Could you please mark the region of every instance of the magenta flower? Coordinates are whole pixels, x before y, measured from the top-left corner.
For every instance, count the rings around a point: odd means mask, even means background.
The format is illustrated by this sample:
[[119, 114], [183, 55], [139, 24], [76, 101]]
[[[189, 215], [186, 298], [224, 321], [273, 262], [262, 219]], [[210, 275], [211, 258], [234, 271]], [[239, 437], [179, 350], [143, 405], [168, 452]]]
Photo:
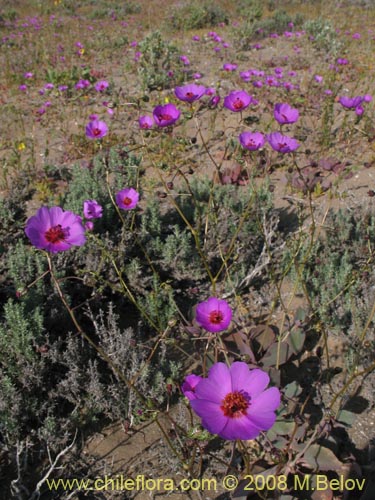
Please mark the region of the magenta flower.
[[198, 324], [206, 330], [212, 333], [216, 333], [227, 329], [231, 321], [232, 316], [232, 312], [230, 307], [226, 301], [211, 297], [206, 301], [199, 303], [196, 308], [196, 320]]
[[135, 208], [138, 203], [139, 199], [139, 194], [135, 189], [131, 188], [125, 188], [116, 194], [116, 202], [119, 207], [120, 208], [124, 210], [130, 210], [134, 208]]
[[239, 112], [248, 107], [252, 101], [252, 97], [244, 91], [232, 91], [229, 95], [225, 97], [223, 105], [228, 109], [234, 112]]
[[259, 132], [244, 132], [239, 135], [239, 140], [243, 148], [253, 151], [260, 149], [264, 145], [265, 141], [265, 138], [263, 134]]
[[227, 63], [226, 62], [223, 66], [223, 70], [225, 71], [232, 72], [236, 70], [237, 68], [237, 64]]
[[274, 117], [280, 125], [287, 124], [291, 124], [297, 121], [299, 117], [299, 113], [297, 109], [293, 108], [287, 103], [276, 103], [274, 109]]
[[107, 135], [108, 131], [108, 127], [104, 121], [101, 121], [97, 119], [93, 119], [95, 120], [90, 120], [86, 127], [86, 136], [91, 139], [99, 139]]
[[141, 117], [140, 115], [138, 122], [141, 129], [150, 129], [153, 127], [154, 123], [154, 121], [152, 117], [147, 115], [142, 115]]
[[346, 96], [344, 96], [339, 98], [339, 101], [342, 106], [349, 109], [356, 108], [363, 102], [363, 97], [361, 96], [357, 96], [353, 98], [350, 98]]
[[99, 92], [103, 92], [109, 87], [109, 83], [107, 81], [103, 80], [96, 82], [95, 87], [94, 85], [95, 90]]
[[182, 86], [177, 86], [175, 89], [175, 95], [179, 100], [191, 103], [201, 98], [205, 94], [206, 88], [201, 85], [192, 84]]
[[89, 87], [90, 85], [90, 81], [85, 79], [81, 79], [83, 80], [79, 80], [75, 85], [75, 88], [78, 90], [84, 89]]
[[169, 103], [163, 106], [156, 106], [153, 111], [153, 115], [155, 122], [159, 127], [163, 127], [171, 125], [175, 123], [180, 117], [180, 112], [173, 104]]
[[279, 132], [274, 132], [266, 136], [267, 140], [271, 146], [274, 150], [283, 153], [287, 153], [291, 152], [295, 150], [300, 146], [296, 139], [283, 135]]
[[95, 200], [85, 200], [83, 204], [83, 209], [84, 215], [86, 219], [92, 219], [101, 218], [102, 216], [103, 209], [101, 205]]
[[202, 377], [198, 376], [194, 374], [189, 374], [191, 375], [186, 376], [184, 381], [182, 385], [181, 384], [181, 389], [184, 396], [190, 400], [195, 399], [195, 388], [200, 381], [203, 380]]
[[181, 55], [180, 57], [180, 61], [185, 65], [187, 66], [190, 65], [190, 61], [188, 57], [184, 55]]
[[25, 232], [31, 242], [36, 248], [45, 250], [52, 253], [68, 250], [72, 245], [81, 246], [86, 242], [85, 234], [85, 230], [82, 224], [81, 217], [69, 211], [65, 211], [59, 207], [41, 207], [36, 214], [28, 219], [26, 225]]
[[261, 431], [269, 430], [275, 422], [276, 418], [275, 411], [280, 405], [280, 392], [276, 387], [266, 388], [269, 384], [270, 379], [267, 373], [259, 369], [250, 370], [247, 364], [243, 362], [234, 362], [229, 369], [224, 363], [214, 363], [209, 372], [208, 377], [198, 382], [194, 389], [190, 403], [194, 411], [202, 420], [202, 426], [210, 432], [228, 440], [249, 440], [258, 437]]

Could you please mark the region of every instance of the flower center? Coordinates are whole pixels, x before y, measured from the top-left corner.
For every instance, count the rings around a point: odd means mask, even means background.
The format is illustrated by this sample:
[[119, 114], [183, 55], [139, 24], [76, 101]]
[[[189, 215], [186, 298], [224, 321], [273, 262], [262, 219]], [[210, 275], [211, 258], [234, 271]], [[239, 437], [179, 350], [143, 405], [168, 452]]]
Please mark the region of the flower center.
[[224, 316], [222, 312], [218, 310], [213, 310], [215, 311], [211, 311], [209, 315], [209, 319], [210, 323], [216, 324], [220, 324], [223, 320], [224, 318]]
[[69, 234], [69, 228], [65, 228], [64, 230], [60, 224], [53, 227], [52, 227], [45, 232], [45, 237], [48, 242], [54, 244], [61, 242], [66, 240], [66, 238]]
[[189, 91], [187, 92], [186, 93], [186, 97], [190, 99], [195, 98], [195, 94], [193, 92]]
[[128, 197], [125, 197], [123, 200], [123, 204], [127, 206], [131, 204], [132, 203], [132, 199]]
[[250, 397], [247, 392], [243, 391], [235, 391], [237, 392], [228, 393], [222, 402], [221, 409], [226, 417], [233, 418], [238, 418], [246, 414], [246, 410], [250, 405]]
[[101, 131], [100, 129], [96, 127], [96, 128], [93, 129], [93, 135], [96, 136], [96, 137], [101, 135]]
[[253, 139], [249, 139], [251, 140], [248, 140], [247, 145], [247, 147], [255, 147], [256, 145], [254, 140]]
[[233, 107], [236, 109], [242, 109], [244, 105], [242, 100], [238, 98], [237, 97], [233, 104]]
[[287, 143], [283, 142], [285, 143], [280, 143], [282, 142], [278, 143], [278, 147], [280, 150], [288, 147]]
[[163, 113], [165, 114], [159, 114], [158, 117], [160, 121], [168, 121], [172, 119], [171, 115], [167, 114]]

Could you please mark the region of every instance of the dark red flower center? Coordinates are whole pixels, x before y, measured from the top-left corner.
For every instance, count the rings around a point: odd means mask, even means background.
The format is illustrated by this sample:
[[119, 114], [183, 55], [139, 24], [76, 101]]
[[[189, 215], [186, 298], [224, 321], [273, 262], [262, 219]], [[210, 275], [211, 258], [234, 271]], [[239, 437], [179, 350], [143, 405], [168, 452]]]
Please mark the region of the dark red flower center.
[[172, 116], [166, 113], [162, 113], [158, 115], [159, 120], [162, 121], [168, 121], [172, 119]]
[[131, 204], [132, 203], [132, 199], [128, 197], [125, 197], [123, 200], [123, 204], [127, 206]]
[[253, 139], [249, 139], [247, 142], [247, 147], [255, 147], [256, 145], [254, 140]]
[[186, 93], [186, 97], [190, 99], [195, 97], [195, 94], [193, 92], [189, 91], [187, 92]]
[[54, 226], [49, 229], [45, 232], [45, 237], [48, 242], [54, 244], [56, 244], [66, 240], [66, 238], [69, 234], [69, 229], [67, 228], [63, 229], [61, 225], [60, 224], [55, 226]]
[[250, 405], [250, 396], [246, 392], [242, 391], [235, 391], [227, 394], [222, 402], [221, 409], [226, 417], [233, 418], [238, 418], [246, 414], [246, 410]]
[[287, 143], [284, 142], [284, 143], [279, 142], [278, 145], [278, 147], [280, 150], [288, 147]]
[[93, 128], [92, 132], [95, 137], [96, 135], [96, 137], [101, 135], [101, 133], [102, 133], [100, 129], [96, 127], [97, 128]]
[[233, 103], [233, 107], [236, 109], [242, 109], [244, 106], [244, 104], [242, 100], [238, 98], [237, 97]]
[[223, 320], [224, 318], [224, 316], [222, 312], [218, 310], [213, 310], [215, 311], [211, 311], [209, 315], [209, 319], [210, 323], [216, 324], [220, 324]]

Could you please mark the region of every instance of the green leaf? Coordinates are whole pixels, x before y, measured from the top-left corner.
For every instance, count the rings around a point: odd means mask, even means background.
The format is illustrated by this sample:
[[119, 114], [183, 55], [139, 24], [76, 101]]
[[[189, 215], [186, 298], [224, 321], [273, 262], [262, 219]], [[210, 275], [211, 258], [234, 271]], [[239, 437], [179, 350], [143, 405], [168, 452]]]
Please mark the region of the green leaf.
[[261, 360], [263, 367], [267, 367], [276, 366], [277, 360], [279, 365], [284, 364], [292, 356], [293, 352], [290, 346], [287, 342], [281, 342], [280, 347], [278, 342], [275, 342], [267, 351]]
[[302, 349], [304, 344], [306, 335], [305, 334], [301, 329], [296, 329], [291, 332], [286, 341], [290, 346], [294, 354], [298, 354]]
[[294, 317], [295, 321], [304, 321], [307, 315], [307, 314], [306, 310], [300, 307], [298, 307], [295, 313]]
[[299, 384], [295, 381], [291, 383], [286, 385], [284, 389], [284, 393], [287, 398], [294, 398], [301, 394], [302, 390], [302, 389]]
[[309, 466], [314, 470], [322, 471], [341, 470], [343, 465], [337, 458], [331, 450], [322, 446], [317, 444], [312, 444], [308, 449], [304, 455], [304, 460], [308, 466]]
[[250, 333], [250, 337], [258, 342], [263, 350], [267, 350], [274, 341], [275, 343], [276, 336], [275, 329], [267, 325], [258, 325], [251, 329]]
[[356, 418], [356, 415], [353, 413], [346, 410], [340, 410], [336, 416], [336, 420], [347, 425], [352, 425]]

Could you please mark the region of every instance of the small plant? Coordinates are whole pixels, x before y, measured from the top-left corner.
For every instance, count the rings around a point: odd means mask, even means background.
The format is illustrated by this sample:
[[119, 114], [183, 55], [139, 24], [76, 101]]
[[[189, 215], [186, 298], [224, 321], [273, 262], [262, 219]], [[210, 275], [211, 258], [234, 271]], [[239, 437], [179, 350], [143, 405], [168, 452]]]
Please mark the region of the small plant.
[[168, 20], [168, 25], [173, 29], [177, 31], [199, 29], [216, 26], [220, 23], [224, 23], [227, 24], [229, 20], [227, 14], [216, 2], [210, 1], [206, 1], [202, 3], [195, 2], [193, 3], [189, 2], [175, 8], [173, 10]]
[[181, 83], [184, 78], [178, 54], [177, 47], [171, 43], [164, 40], [158, 30], [150, 34], [139, 44], [139, 48], [142, 54], [138, 64], [138, 73], [141, 80], [143, 89], [151, 91], [152, 90], [169, 88], [177, 83]]
[[333, 56], [337, 55], [342, 50], [343, 46], [343, 42], [337, 38], [337, 34], [332, 24], [328, 19], [318, 18], [314, 20], [309, 20], [304, 23], [303, 27], [310, 36], [313, 37], [313, 43], [316, 49], [325, 53], [329, 53]]

